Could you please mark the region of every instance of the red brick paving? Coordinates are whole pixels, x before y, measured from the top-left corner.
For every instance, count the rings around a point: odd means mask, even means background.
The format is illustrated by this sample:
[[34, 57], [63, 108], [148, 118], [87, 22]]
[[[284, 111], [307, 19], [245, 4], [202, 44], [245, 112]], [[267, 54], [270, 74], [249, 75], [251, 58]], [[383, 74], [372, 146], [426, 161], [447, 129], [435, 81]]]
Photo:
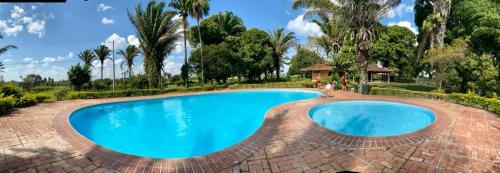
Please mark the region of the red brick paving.
[[[400, 101], [431, 107], [435, 110], [441, 111], [450, 119], [445, 127], [435, 134], [423, 137], [416, 140], [395, 145], [379, 145], [382, 147], [349, 147], [346, 142], [326, 141], [324, 136], [329, 134], [313, 123], [303, 117], [303, 112], [313, 101], [305, 101], [281, 106], [282, 110], [276, 108], [269, 112], [276, 114], [268, 126], [272, 131], [265, 139], [253, 138], [257, 146], [262, 145], [253, 151], [232, 150], [233, 157], [223, 159], [211, 157], [212, 161], [221, 166], [211, 167], [202, 159], [196, 159], [168, 161], [117, 157], [110, 159], [106, 157], [98, 158], [105, 155], [122, 156], [116, 153], [94, 148], [81, 151], [74, 142], [67, 142], [67, 136], [58, 133], [55, 128], [54, 119], [66, 110], [91, 104], [132, 99], [126, 98], [67, 101], [41, 104], [33, 107], [20, 109], [8, 116], [0, 116], [0, 172], [112, 172], [118, 170], [125, 172], [311, 172], [332, 172], [344, 170], [367, 172], [500, 172], [500, 120], [492, 113], [478, 109], [439, 101], [416, 99], [336, 93], [335, 100], [344, 99], [370, 99]], [[241, 159], [236, 157], [243, 157], [241, 162], [235, 164], [230, 161]], [[362, 146], [357, 142], [349, 141], [356, 146]], [[178, 165], [182, 165], [182, 169], [175, 169]], [[166, 167], [173, 169], [160, 169]], [[319, 102], [325, 100], [314, 100]], [[203, 166], [192, 166], [196, 164]]]

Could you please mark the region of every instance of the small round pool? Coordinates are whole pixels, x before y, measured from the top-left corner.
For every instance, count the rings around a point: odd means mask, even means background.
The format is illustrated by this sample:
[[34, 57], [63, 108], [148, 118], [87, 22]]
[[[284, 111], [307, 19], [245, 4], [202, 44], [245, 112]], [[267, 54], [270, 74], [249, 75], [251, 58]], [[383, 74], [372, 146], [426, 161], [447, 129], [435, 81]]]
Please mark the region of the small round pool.
[[171, 97], [156, 99], [121, 102], [101, 104], [82, 108], [72, 113], [69, 120], [74, 129], [90, 140], [106, 148], [123, 153], [150, 158], [185, 158], [209, 154], [221, 150], [244, 140], [256, 131], [263, 123], [265, 114], [271, 107], [288, 102], [319, 97], [322, 93], [309, 91], [291, 90], [252, 90], [194, 95]]
[[318, 124], [324, 127], [339, 133], [347, 135], [360, 136], [393, 136], [400, 135], [416, 131], [425, 128], [434, 122], [435, 116], [433, 112], [426, 108], [407, 104], [393, 102], [379, 101], [339, 101], [337, 102], [327, 103], [316, 106], [309, 111], [309, 117]]

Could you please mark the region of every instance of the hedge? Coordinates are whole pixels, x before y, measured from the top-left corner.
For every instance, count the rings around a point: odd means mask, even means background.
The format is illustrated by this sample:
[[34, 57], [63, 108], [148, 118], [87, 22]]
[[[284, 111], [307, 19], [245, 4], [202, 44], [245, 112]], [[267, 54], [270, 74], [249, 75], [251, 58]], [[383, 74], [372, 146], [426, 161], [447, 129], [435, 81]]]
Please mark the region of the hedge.
[[191, 92], [206, 91], [210, 91], [223, 88], [223, 86], [207, 86], [203, 87], [199, 86], [192, 86], [194, 87], [186, 88], [169, 88], [161, 90], [162, 89], [144, 89], [126, 90], [106, 91], [80, 91], [70, 92], [67, 97], [67, 98], [72, 99], [89, 99], [106, 98], [119, 97], [140, 96], [144, 96], [161, 94], [175, 92]]
[[16, 100], [13, 95], [9, 96], [4, 96], [4, 94], [2, 93], [0, 93], [0, 115], [6, 114], [7, 113], [13, 109], [16, 103]]
[[449, 102], [450, 101], [459, 104], [476, 107], [481, 108], [488, 110], [497, 114], [497, 116], [500, 116], [500, 100], [496, 98], [487, 98], [479, 96], [473, 93], [469, 93], [465, 94], [461, 93], [453, 93], [448, 95]]
[[468, 94], [460, 93], [454, 93], [450, 94], [431, 92], [427, 92], [406, 90], [400, 89], [386, 88], [372, 87], [370, 91], [370, 95], [376, 95], [397, 96], [412, 97], [433, 99], [444, 100], [450, 102], [459, 104], [469, 106], [480, 108], [490, 111], [494, 113], [498, 116], [500, 115], [500, 100], [496, 98], [488, 98], [482, 97], [473, 93], [466, 93]]
[[371, 87], [369, 93], [372, 95], [377, 95], [394, 96], [413, 97], [434, 99], [443, 100], [447, 99], [447, 94], [443, 93], [430, 92], [416, 91], [407, 90], [401, 89], [387, 88]]
[[278, 82], [272, 83], [252, 84], [240, 84], [238, 83], [230, 85], [229, 86], [230, 89], [236, 89], [255, 88], [313, 88], [316, 86], [315, 82], [311, 81], [306, 81], [308, 82]]

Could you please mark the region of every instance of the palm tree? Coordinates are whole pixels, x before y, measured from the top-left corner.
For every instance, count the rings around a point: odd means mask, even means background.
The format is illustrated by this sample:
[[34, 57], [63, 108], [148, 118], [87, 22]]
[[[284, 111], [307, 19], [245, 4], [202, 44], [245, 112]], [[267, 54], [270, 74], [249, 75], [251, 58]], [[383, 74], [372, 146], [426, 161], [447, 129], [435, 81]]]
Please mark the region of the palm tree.
[[[339, 24], [343, 24], [349, 27], [355, 41], [358, 64], [360, 68], [360, 85], [366, 85], [367, 81], [367, 70], [369, 58], [369, 49], [374, 38], [375, 34], [375, 28], [380, 19], [387, 13], [387, 11], [396, 6], [402, 1], [398, 0], [338, 0], [334, 1], [328, 0], [296, 0], [293, 4], [293, 9], [301, 8], [305, 8], [309, 9], [306, 15], [325, 15], [335, 17]], [[361, 87], [359, 89], [361, 92]]]
[[231, 12], [226, 11], [223, 13], [218, 13], [216, 16], [217, 27], [218, 31], [226, 36], [232, 35], [236, 35], [245, 31], [246, 29], [243, 23], [242, 19], [235, 15]]
[[[204, 16], [208, 15], [209, 9], [209, 5], [208, 0], [193, 0], [191, 6], [190, 11], [187, 12], [197, 21], [197, 25], [200, 26], [200, 21]], [[203, 82], [204, 76], [204, 70], [203, 65], [204, 67], [203, 58], [203, 43], [201, 38], [201, 34], [200, 27], [197, 27], [199, 40], [200, 49], [201, 57], [201, 78]]]
[[276, 73], [277, 80], [278, 79], [280, 78], [280, 68], [284, 61], [284, 54], [291, 48], [297, 45], [297, 40], [294, 33], [290, 32], [286, 33], [283, 28], [279, 28], [270, 33], [269, 32], [270, 37], [270, 41], [272, 45], [273, 51], [273, 62]]
[[312, 43], [317, 45], [323, 48], [326, 54], [327, 58], [328, 58], [331, 52], [335, 57], [339, 53], [344, 41], [346, 36], [349, 34], [347, 29], [344, 25], [339, 25], [336, 19], [324, 14], [319, 13], [320, 20], [314, 19], [313, 22], [319, 26], [323, 34], [323, 35], [310, 39]]
[[179, 21], [173, 20], [176, 15], [176, 13], [172, 11], [164, 11], [165, 3], [162, 2], [150, 1], [145, 9], [143, 10], [139, 4], [135, 9], [135, 15], [128, 14], [130, 19], [136, 30], [140, 43], [140, 47], [141, 51], [144, 56], [144, 63], [145, 71], [148, 76], [149, 87], [154, 88], [158, 86], [158, 81], [161, 76], [161, 71], [164, 65], [164, 61], [168, 54], [172, 52], [176, 46], [175, 42], [178, 40], [179, 36], [176, 32], [180, 25]]
[[120, 50], [119, 49], [118, 54], [123, 56], [125, 60], [125, 61], [121, 63], [126, 63], [126, 64], [128, 68], [129, 77], [132, 77], [132, 67], [134, 64], [134, 59], [140, 52], [140, 51], [136, 46], [132, 45], [128, 45], [125, 50]]
[[[169, 6], [176, 10], [175, 13], [181, 17], [181, 21], [183, 29], [184, 47], [184, 53], [185, 57], [184, 60], [184, 65], [186, 68], [188, 64], [187, 51], [187, 35], [188, 23], [187, 19], [191, 10], [193, 2], [192, 0], [172, 0], [169, 4]], [[185, 77], [184, 82], [185, 82], [185, 86], [188, 86], [188, 77]]]
[[104, 45], [101, 45], [94, 49], [94, 52], [100, 62], [101, 66], [101, 82], [103, 82], [103, 68], [104, 62], [106, 59], [110, 59], [109, 55], [111, 51], [110, 51], [108, 47]]
[[[10, 49], [17, 49], [17, 47], [13, 45], [6, 45], [8, 46], [0, 47], [0, 55], [4, 54], [5, 53]], [[4, 64], [1, 61], [0, 64], [0, 72], [4, 72], [3, 71], [5, 68]], [[0, 35], [0, 39], [3, 39], [3, 37], [4, 36]]]
[[78, 54], [79, 59], [83, 61], [84, 65], [84, 66], [91, 67], [93, 66], [92, 63], [97, 57], [96, 58], [96, 54], [94, 54], [93, 50], [89, 49], [83, 51]]

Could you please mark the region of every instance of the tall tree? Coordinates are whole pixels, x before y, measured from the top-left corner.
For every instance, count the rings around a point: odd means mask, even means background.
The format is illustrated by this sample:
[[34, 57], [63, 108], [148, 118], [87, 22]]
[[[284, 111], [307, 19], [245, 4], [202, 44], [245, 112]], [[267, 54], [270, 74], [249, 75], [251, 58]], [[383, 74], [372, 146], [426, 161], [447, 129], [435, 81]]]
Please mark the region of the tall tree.
[[452, 0], [432, 0], [428, 1], [430, 2], [433, 8], [433, 12], [434, 18], [438, 18], [437, 23], [436, 21], [436, 26], [433, 31], [430, 44], [430, 47], [434, 47], [436, 46], [441, 47], [444, 45], [444, 41], [446, 29], [446, 26], [448, 18], [450, 11]]
[[[188, 12], [195, 20], [196, 18], [197, 24], [198, 26], [200, 25], [200, 21], [204, 16], [208, 15], [209, 9], [209, 5], [208, 0], [193, 0], [191, 4], [191, 7], [189, 11]], [[204, 67], [203, 56], [203, 41], [202, 43], [200, 28], [198, 27], [197, 30], [198, 30], [198, 34], [201, 57], [201, 77], [203, 81], [204, 75], [204, 70], [203, 65]]]
[[426, 62], [430, 64], [430, 66], [433, 70], [433, 76], [435, 77], [439, 90], [441, 90], [443, 82], [449, 78], [451, 74], [451, 69], [453, 69], [453, 65], [457, 62], [464, 59], [465, 55], [466, 44], [460, 40], [455, 42], [451, 45], [446, 45], [442, 47], [434, 47], [429, 50], [425, 57]]
[[270, 33], [269, 34], [271, 45], [273, 49], [273, 62], [276, 73], [276, 76], [278, 80], [280, 77], [281, 66], [285, 63], [285, 55], [289, 49], [297, 45], [297, 40], [294, 33], [292, 32], [288, 32], [288, 33], [283, 29], [285, 28], [279, 28]]
[[[6, 45], [8, 46], [0, 47], [0, 55], [4, 54], [5, 53], [9, 50], [12, 49], [16, 49], [17, 47], [13, 45]], [[1, 61], [0, 64], [0, 72], [4, 72], [3, 71], [5, 68], [4, 64]], [[0, 35], [0, 39], [3, 39], [3, 37], [4, 36]]]
[[[175, 13], [181, 17], [181, 22], [183, 30], [184, 48], [184, 56], [185, 54], [184, 61], [184, 67], [180, 68], [184, 71], [190, 69], [188, 68], [187, 41], [187, 37], [188, 21], [187, 19], [190, 14], [191, 9], [193, 6], [193, 1], [191, 0], [172, 0], [168, 5], [174, 9], [175, 9]], [[184, 75], [184, 82], [185, 86], [188, 86], [188, 75]]]
[[290, 63], [290, 67], [288, 71], [288, 75], [296, 75], [301, 74], [300, 69], [308, 67], [321, 62], [323, 61], [323, 58], [315, 52], [306, 47], [305, 47], [298, 45], [296, 49], [297, 50], [295, 55], [291, 57]]
[[[391, 9], [399, 4], [401, 0], [338, 0], [334, 1], [328, 0], [296, 0], [293, 4], [293, 9], [302, 8], [309, 8], [308, 15], [315, 15], [322, 14], [334, 16], [339, 23], [349, 27], [355, 40], [358, 63], [361, 71], [359, 84], [364, 85], [367, 83], [367, 72], [368, 62], [370, 58], [369, 55], [369, 49], [374, 38], [375, 34], [375, 28], [381, 18]], [[361, 91], [361, 86], [359, 90]]]
[[103, 70], [104, 62], [106, 59], [110, 59], [109, 55], [110, 55], [111, 50], [106, 46], [105, 45], [101, 45], [94, 49], [94, 52], [100, 62], [101, 66], [101, 80], [103, 83]]
[[89, 49], [83, 51], [78, 54], [79, 59], [83, 61], [84, 66], [92, 67], [92, 62], [97, 58], [96, 55], [93, 50]]
[[91, 77], [91, 73], [89, 69], [89, 66], [83, 66], [83, 67], [78, 63], [79, 64], [70, 67], [67, 73], [68, 77], [68, 80], [71, 84], [76, 90], [80, 90], [82, 87], [84, 85], [90, 82]]
[[174, 50], [176, 40], [178, 40], [179, 36], [176, 32], [180, 25], [179, 21], [173, 20], [176, 15], [176, 13], [172, 11], [164, 11], [165, 3], [162, 2], [150, 1], [145, 9], [143, 10], [140, 5], [136, 6], [135, 11], [135, 16], [129, 13], [129, 17], [136, 30], [140, 43], [140, 48], [144, 57], [144, 63], [145, 71], [148, 77], [149, 87], [154, 88], [159, 86], [159, 80], [161, 76], [161, 71], [163, 67], [165, 58]]
[[329, 57], [330, 53], [332, 53], [333, 57], [337, 56], [343, 43], [345, 39], [348, 35], [348, 29], [344, 26], [338, 24], [337, 19], [333, 18], [330, 16], [320, 12], [318, 15], [320, 18], [320, 20], [316, 19], [313, 20], [313, 23], [317, 24], [320, 28], [323, 34], [323, 35], [314, 38], [314, 37], [310, 39], [311, 43], [315, 44], [323, 48], [326, 54], [327, 58]]
[[381, 63], [383, 67], [389, 67], [392, 69], [396, 69], [396, 79], [401, 79], [405, 78], [409, 79], [413, 78], [413, 70], [415, 67], [414, 55], [415, 47], [415, 36], [413, 32], [407, 28], [398, 26], [387, 26], [380, 32], [377, 38], [374, 42], [370, 51], [370, 55], [374, 61]]
[[218, 44], [224, 42], [226, 37], [233, 36], [238, 36], [242, 34], [246, 29], [241, 18], [228, 11], [224, 11], [226, 12], [221, 12], [211, 16], [200, 22], [200, 24], [196, 26], [191, 27], [189, 41], [195, 45], [199, 44], [199, 39], [194, 39], [198, 34], [197, 32], [199, 27], [201, 34], [201, 38], [204, 45], [214, 44]]
[[253, 28], [244, 32], [241, 37], [241, 40], [243, 59], [244, 64], [247, 78], [251, 81], [253, 81], [257, 79], [260, 80], [263, 73], [267, 76], [267, 72], [271, 69], [272, 71], [273, 60], [272, 56], [273, 52], [269, 36], [266, 32], [255, 28]]
[[132, 77], [132, 67], [134, 64], [134, 60], [136, 56], [140, 53], [140, 51], [136, 46], [132, 45], [128, 45], [125, 50], [120, 50], [119, 49], [118, 54], [124, 57], [125, 61], [121, 63], [126, 63], [128, 70], [129, 78]]

